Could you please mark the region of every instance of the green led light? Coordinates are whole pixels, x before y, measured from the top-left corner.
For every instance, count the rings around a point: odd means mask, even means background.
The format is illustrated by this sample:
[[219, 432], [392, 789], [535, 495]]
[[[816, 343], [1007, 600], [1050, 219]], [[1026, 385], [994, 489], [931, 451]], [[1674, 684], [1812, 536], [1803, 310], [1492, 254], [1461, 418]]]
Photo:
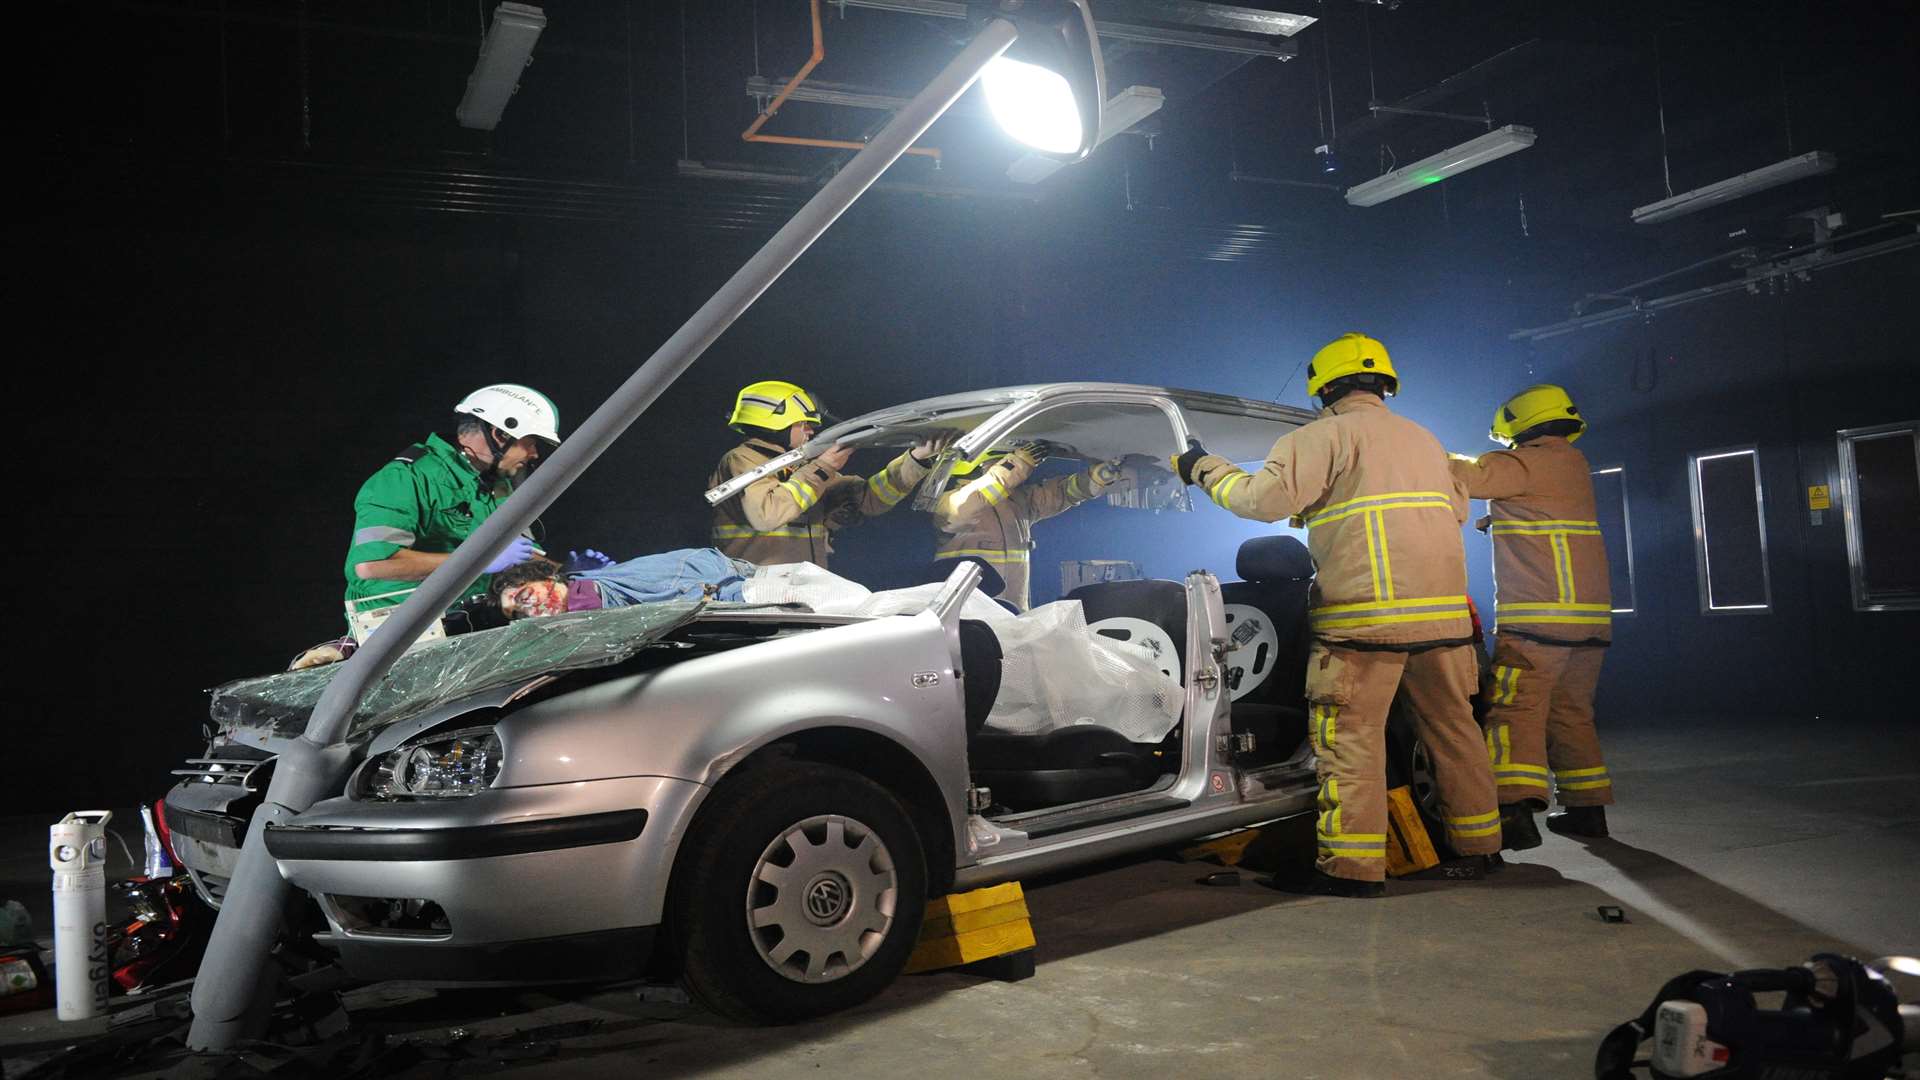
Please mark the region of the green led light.
[[1424, 184], [1430, 184], [1439, 182], [1444, 178], [1435, 174], [1430, 176], [1425, 176], [1420, 178], [1420, 182]]

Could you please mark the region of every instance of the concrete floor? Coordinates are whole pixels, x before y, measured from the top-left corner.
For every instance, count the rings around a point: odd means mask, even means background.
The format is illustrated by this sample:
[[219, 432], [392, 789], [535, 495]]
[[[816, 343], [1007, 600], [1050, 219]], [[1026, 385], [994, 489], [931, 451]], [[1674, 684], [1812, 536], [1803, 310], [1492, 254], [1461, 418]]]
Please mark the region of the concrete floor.
[[[1640, 1009], [1665, 979], [1688, 969], [1788, 965], [1821, 950], [1867, 956], [1920, 952], [1920, 727], [1847, 730], [1789, 721], [1693, 721], [1609, 735], [1609, 755], [1622, 803], [1612, 813], [1613, 839], [1582, 846], [1554, 836], [1488, 883], [1395, 883], [1387, 900], [1363, 902], [1288, 897], [1252, 884], [1219, 888], [1194, 883], [1208, 867], [1150, 858], [1027, 887], [1039, 944], [1037, 976], [1010, 985], [949, 973], [905, 978], [870, 1006], [820, 1023], [781, 1029], [744, 1029], [633, 987], [575, 994], [477, 992], [441, 996], [377, 986], [349, 995], [357, 1029], [410, 1043], [422, 1058], [392, 1075], [425, 1077], [500, 1072], [532, 1078], [625, 1075], [1017, 1076], [1588, 1077], [1599, 1036]], [[0, 1047], [47, 1033], [45, 1015], [0, 1022]], [[1608, 925], [1595, 912], [1602, 903], [1625, 907], [1629, 922]], [[507, 1033], [576, 1022], [523, 1038], [489, 1041]], [[1920, 1000], [1920, 985], [1907, 985], [1904, 1000]]]

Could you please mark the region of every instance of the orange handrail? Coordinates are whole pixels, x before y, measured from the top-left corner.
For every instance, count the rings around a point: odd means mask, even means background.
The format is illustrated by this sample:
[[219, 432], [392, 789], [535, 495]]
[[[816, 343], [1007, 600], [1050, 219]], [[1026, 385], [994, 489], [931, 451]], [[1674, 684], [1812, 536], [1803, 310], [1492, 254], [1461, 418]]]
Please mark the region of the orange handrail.
[[[792, 93], [825, 58], [824, 41], [821, 17], [821, 0], [810, 0], [812, 50], [808, 60], [771, 101], [742, 134], [743, 141], [826, 148], [859, 150], [866, 144], [862, 142], [760, 134], [760, 129], [773, 116]], [[905, 153], [941, 159], [941, 150], [931, 147], [910, 147]]]

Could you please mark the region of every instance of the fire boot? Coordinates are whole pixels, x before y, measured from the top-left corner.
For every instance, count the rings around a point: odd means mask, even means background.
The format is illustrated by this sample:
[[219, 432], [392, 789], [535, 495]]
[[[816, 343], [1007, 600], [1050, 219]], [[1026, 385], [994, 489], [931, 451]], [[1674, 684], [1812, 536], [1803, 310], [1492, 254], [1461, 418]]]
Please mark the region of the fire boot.
[[1550, 830], [1560, 835], [1587, 838], [1604, 838], [1609, 836], [1604, 806], [1573, 806], [1548, 815], [1546, 824]]
[[1258, 880], [1262, 884], [1279, 891], [1301, 895], [1332, 896], [1347, 898], [1379, 898], [1386, 894], [1385, 882], [1369, 881], [1332, 876], [1315, 869], [1302, 869], [1289, 872], [1282, 872]]
[[1522, 851], [1540, 846], [1543, 841], [1534, 819], [1533, 811], [1527, 802], [1504, 804], [1499, 807], [1501, 826], [1502, 850]]

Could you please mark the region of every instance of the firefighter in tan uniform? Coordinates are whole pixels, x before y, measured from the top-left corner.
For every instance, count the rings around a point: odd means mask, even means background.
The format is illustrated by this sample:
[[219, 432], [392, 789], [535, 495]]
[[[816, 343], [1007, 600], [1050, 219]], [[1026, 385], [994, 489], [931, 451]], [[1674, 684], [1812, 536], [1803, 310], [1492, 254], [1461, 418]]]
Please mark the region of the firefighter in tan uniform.
[[1116, 462], [1098, 462], [1082, 471], [1027, 486], [1025, 482], [1046, 456], [1044, 447], [1029, 443], [1009, 451], [989, 451], [974, 460], [958, 462], [953, 470], [950, 489], [935, 502], [934, 515], [938, 538], [935, 560], [977, 559], [990, 564], [1006, 583], [999, 597], [1024, 612], [1030, 607], [1030, 554], [1034, 546], [1032, 524], [1057, 515], [1100, 494], [1121, 480], [1122, 470]]
[[1488, 694], [1486, 741], [1497, 779], [1506, 847], [1520, 851], [1541, 844], [1532, 814], [1548, 806], [1549, 773], [1563, 811], [1548, 816], [1549, 828], [1567, 835], [1606, 837], [1605, 806], [1615, 801], [1594, 724], [1593, 699], [1610, 633], [1610, 578], [1587, 458], [1571, 445], [1587, 427], [1564, 388], [1542, 384], [1522, 391], [1497, 410], [1489, 437], [1510, 448], [1452, 462], [1453, 472], [1472, 498], [1488, 499], [1496, 586], [1496, 645]]
[[[834, 447], [803, 466], [767, 475], [715, 507], [711, 536], [713, 545], [734, 558], [761, 564], [809, 562], [826, 569], [831, 551], [830, 533], [892, 509], [923, 479], [945, 440], [932, 440], [903, 453], [870, 478], [840, 474], [851, 455], [851, 448]], [[723, 456], [708, 482], [709, 489], [802, 445], [817, 434], [822, 414], [813, 396], [793, 383], [763, 380], [740, 390], [728, 424], [750, 438]], [[752, 433], [757, 430], [775, 434], [779, 440]]]
[[1461, 532], [1467, 504], [1449, 474], [1447, 453], [1426, 429], [1387, 410], [1383, 397], [1397, 391], [1397, 378], [1384, 345], [1360, 334], [1347, 334], [1320, 350], [1309, 365], [1307, 390], [1324, 404], [1321, 417], [1277, 441], [1262, 469], [1250, 474], [1197, 445], [1174, 461], [1182, 480], [1200, 485], [1217, 504], [1242, 517], [1271, 522], [1294, 517], [1303, 520], [1317, 569], [1308, 616], [1313, 640], [1307, 671], [1308, 724], [1319, 776], [1316, 872], [1299, 881], [1274, 881], [1284, 890], [1346, 896], [1378, 896], [1384, 892], [1387, 821], [1385, 770], [1385, 722], [1397, 689], [1405, 687], [1421, 737], [1433, 753], [1441, 818], [1452, 850], [1494, 869], [1501, 838], [1493, 779], [1470, 701], [1477, 679]]

